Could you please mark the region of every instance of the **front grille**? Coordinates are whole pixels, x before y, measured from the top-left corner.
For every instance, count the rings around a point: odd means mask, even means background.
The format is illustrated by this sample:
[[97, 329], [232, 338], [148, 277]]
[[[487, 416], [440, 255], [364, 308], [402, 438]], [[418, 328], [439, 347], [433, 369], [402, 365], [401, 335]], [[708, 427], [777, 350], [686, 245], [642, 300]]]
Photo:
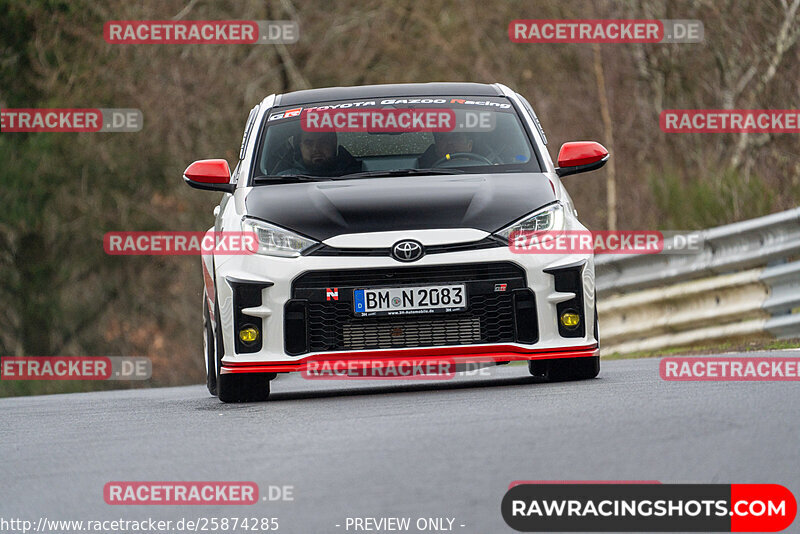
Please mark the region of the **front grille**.
[[354, 288], [367, 287], [394, 287], [398, 284], [403, 285], [426, 283], [453, 282], [468, 282], [491, 281], [506, 278], [525, 280], [524, 271], [517, 265], [506, 262], [493, 263], [458, 264], [422, 267], [408, 267], [323, 271], [314, 271], [303, 274], [293, 282], [293, 292], [296, 297], [305, 290], [349, 285]]
[[[424, 247], [425, 255], [432, 254], [469, 251], [508, 246], [501, 241], [492, 237], [487, 237], [481, 240], [465, 243], [434, 245], [428, 245]], [[308, 250], [307, 255], [336, 256], [380, 256], [391, 257], [391, 248], [337, 248], [323, 244]]]
[[396, 321], [361, 323], [348, 323], [343, 325], [343, 334], [344, 348], [348, 350], [375, 348], [415, 347], [445, 345], [458, 345], [478, 343], [480, 339], [480, 320], [477, 316], [451, 319], [447, 318], [439, 320]]
[[[527, 288], [524, 271], [513, 263], [484, 263], [425, 267], [410, 267], [312, 272], [300, 276], [293, 282], [292, 299], [287, 306], [305, 306], [306, 329], [294, 328], [295, 332], [305, 332], [306, 340], [286, 339], [287, 353], [298, 354], [298, 341], [305, 341], [304, 352], [317, 352], [498, 343], [520, 341], [530, 343], [538, 340], [537, 320], [518, 321], [515, 315], [515, 303], [522, 291], [533, 296]], [[359, 317], [354, 314], [352, 296], [354, 288], [367, 288], [433, 285], [453, 282], [466, 283], [469, 309], [463, 311], [420, 315]], [[335, 291], [338, 300], [328, 300], [331, 291]], [[527, 331], [519, 332], [521, 323]], [[505, 290], [499, 290], [500, 284], [505, 284]]]

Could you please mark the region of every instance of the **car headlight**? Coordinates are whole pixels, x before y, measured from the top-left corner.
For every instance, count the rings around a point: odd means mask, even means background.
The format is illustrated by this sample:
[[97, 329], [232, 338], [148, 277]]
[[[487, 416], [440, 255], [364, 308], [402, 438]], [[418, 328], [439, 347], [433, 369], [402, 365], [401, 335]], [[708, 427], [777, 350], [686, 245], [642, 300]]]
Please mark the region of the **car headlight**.
[[315, 241], [307, 238], [290, 231], [262, 221], [246, 217], [242, 219], [242, 228], [243, 232], [251, 232], [256, 234], [258, 242], [258, 249], [255, 253], [267, 255], [285, 257], [297, 257], [305, 250], [318, 243]]
[[523, 231], [532, 232], [555, 231], [560, 231], [564, 229], [565, 223], [565, 217], [564, 208], [561, 203], [554, 203], [543, 208], [517, 221], [493, 234], [507, 243], [512, 233]]

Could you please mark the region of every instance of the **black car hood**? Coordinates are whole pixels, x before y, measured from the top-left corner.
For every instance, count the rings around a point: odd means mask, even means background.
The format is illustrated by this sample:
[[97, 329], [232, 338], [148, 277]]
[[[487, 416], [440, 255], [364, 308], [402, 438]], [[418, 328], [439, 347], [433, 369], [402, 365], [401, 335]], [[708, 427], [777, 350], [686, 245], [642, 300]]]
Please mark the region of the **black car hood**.
[[474, 174], [375, 178], [256, 186], [245, 197], [247, 214], [321, 241], [340, 234], [423, 229], [469, 228], [493, 232], [556, 199], [552, 186], [546, 175], [539, 173], [481, 175]]

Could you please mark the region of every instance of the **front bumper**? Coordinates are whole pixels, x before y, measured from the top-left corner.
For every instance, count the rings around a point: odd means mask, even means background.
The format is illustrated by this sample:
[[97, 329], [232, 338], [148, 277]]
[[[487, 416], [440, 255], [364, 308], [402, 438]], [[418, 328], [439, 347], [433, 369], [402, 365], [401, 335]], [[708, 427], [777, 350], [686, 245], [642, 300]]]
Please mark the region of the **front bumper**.
[[308, 356], [292, 362], [258, 362], [230, 361], [222, 366], [222, 374], [235, 373], [265, 373], [306, 372], [311, 362], [325, 361], [330, 362], [357, 360], [404, 362], [408, 364], [431, 363], [435, 364], [450, 360], [459, 364], [475, 364], [559, 358], [572, 358], [600, 356], [597, 344], [592, 345], [556, 349], [528, 349], [514, 345], [499, 345], [435, 347], [417, 348], [397, 350], [357, 351], [349, 351], [341, 353], [326, 353], [322, 356]]
[[[399, 262], [390, 257], [310, 256], [283, 258], [259, 255], [216, 257], [215, 281], [224, 349], [222, 373], [261, 372], [287, 372], [302, 371], [309, 360], [320, 357], [350, 359], [408, 358], [435, 359], [444, 356], [460, 356], [471, 362], [505, 361], [596, 356], [597, 343], [594, 328], [594, 266], [592, 255], [514, 254], [508, 247], [430, 254], [411, 264]], [[536, 339], [519, 342], [515, 339], [486, 343], [477, 338], [468, 344], [381, 349], [308, 351], [293, 355], [287, 353], [285, 339], [286, 304], [297, 296], [292, 284], [306, 273], [369, 269], [396, 269], [479, 264], [505, 263], [518, 266], [524, 274], [524, 284], [533, 293], [536, 309]], [[565, 292], [557, 290], [554, 270], [579, 265], [579, 282], [583, 307], [583, 328], [580, 336], [565, 337], [559, 330], [557, 316], [565, 298]], [[235, 326], [250, 318], [261, 323], [261, 344], [255, 352], [242, 352], [235, 335]], [[234, 302], [234, 287], [241, 282], [259, 283], [260, 302], [248, 304], [244, 309]], [[408, 238], [414, 239], [414, 232], [409, 232]]]

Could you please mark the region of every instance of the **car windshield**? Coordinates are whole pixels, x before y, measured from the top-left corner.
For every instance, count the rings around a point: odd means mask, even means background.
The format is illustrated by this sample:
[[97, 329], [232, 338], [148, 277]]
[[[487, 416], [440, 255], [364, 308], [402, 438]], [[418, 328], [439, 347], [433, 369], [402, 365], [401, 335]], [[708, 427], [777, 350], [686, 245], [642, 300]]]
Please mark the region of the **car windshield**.
[[505, 97], [403, 97], [318, 103], [310, 106], [273, 108], [266, 114], [251, 184], [304, 180], [341, 179], [405, 175], [519, 172], [537, 172], [541, 170], [536, 154], [511, 102]]

